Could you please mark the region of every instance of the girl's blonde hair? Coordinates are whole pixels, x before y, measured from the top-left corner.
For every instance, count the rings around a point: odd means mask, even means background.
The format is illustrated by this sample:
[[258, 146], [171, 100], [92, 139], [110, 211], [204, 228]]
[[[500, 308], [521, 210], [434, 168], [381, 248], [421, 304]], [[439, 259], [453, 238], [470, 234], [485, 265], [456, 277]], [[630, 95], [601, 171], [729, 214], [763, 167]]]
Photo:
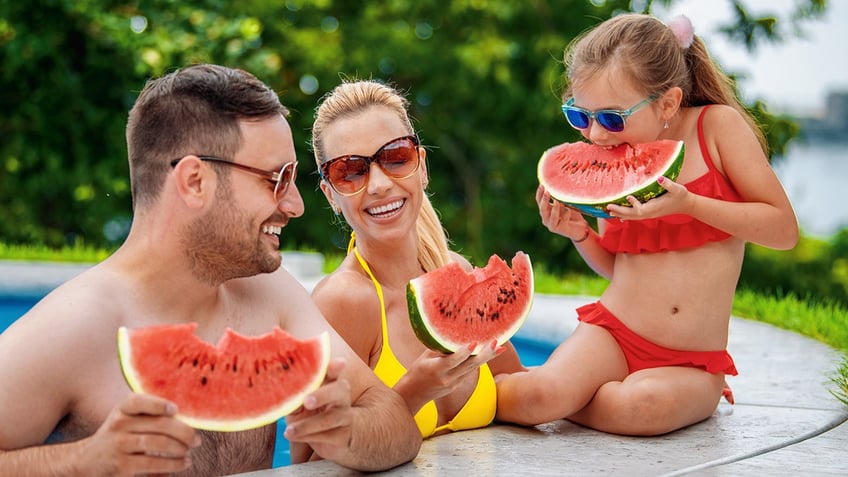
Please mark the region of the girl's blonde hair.
[[[385, 107], [394, 112], [410, 136], [415, 134], [408, 112], [408, 100], [394, 88], [374, 80], [356, 80], [343, 82], [323, 98], [316, 111], [315, 119], [312, 129], [312, 147], [317, 166], [327, 160], [324, 152], [323, 133], [327, 126], [337, 120], [355, 115], [374, 107]], [[447, 264], [450, 260], [447, 235], [426, 193], [424, 193], [421, 207], [416, 224], [418, 240], [418, 262], [426, 272]]]
[[733, 82], [712, 60], [702, 40], [696, 34], [690, 46], [682, 46], [671, 28], [654, 17], [642, 14], [624, 14], [612, 18], [575, 38], [566, 50], [564, 57], [567, 85], [564, 97], [571, 97], [574, 86], [589, 80], [598, 72], [612, 66], [636, 85], [641, 85], [646, 95], [663, 92], [674, 86], [682, 88], [683, 94], [681, 106], [686, 107], [720, 104], [731, 106], [743, 116], [756, 135], [763, 149], [767, 153], [767, 142], [758, 124], [734, 93]]

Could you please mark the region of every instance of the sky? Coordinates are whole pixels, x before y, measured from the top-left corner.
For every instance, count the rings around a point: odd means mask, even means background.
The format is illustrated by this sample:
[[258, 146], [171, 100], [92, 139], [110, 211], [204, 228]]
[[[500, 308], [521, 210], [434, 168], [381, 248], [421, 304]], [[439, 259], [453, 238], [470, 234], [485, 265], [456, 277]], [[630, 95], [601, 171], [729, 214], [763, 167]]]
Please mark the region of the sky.
[[[730, 21], [733, 17], [730, 1], [679, 0], [666, 13], [654, 6], [654, 14], [665, 21], [678, 14], [685, 14], [692, 21], [696, 34], [702, 38], [711, 54], [725, 70], [744, 77], [740, 79], [740, 89], [746, 102], [756, 98], [765, 99], [772, 111], [811, 115], [822, 115], [825, 109], [826, 97], [829, 92], [848, 92], [848, 68], [844, 65], [848, 46], [848, 0], [828, 1], [826, 13], [821, 19], [804, 22], [805, 38], [789, 36], [782, 44], [762, 43], [754, 53], [749, 53], [744, 46], [730, 42], [717, 30], [718, 24]], [[782, 20], [798, 0], [745, 0], [750, 14], [775, 14]]]

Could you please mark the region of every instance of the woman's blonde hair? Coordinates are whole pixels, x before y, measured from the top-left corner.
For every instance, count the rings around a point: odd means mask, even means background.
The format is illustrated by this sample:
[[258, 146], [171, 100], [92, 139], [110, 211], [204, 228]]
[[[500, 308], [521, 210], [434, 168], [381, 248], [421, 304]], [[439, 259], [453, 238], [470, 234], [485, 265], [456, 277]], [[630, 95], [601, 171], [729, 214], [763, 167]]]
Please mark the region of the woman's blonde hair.
[[[324, 152], [323, 133], [327, 126], [337, 120], [361, 113], [372, 107], [385, 107], [394, 112], [410, 136], [415, 134], [408, 112], [408, 101], [395, 88], [374, 80], [355, 80], [342, 82], [322, 100], [317, 109], [312, 130], [312, 147], [317, 166], [327, 160]], [[450, 261], [447, 235], [426, 193], [424, 193], [421, 207], [416, 224], [418, 240], [418, 262], [426, 272], [445, 265]]]
[[637, 14], [622, 14], [606, 21], [575, 38], [565, 52], [566, 80], [568, 85], [564, 93], [565, 98], [572, 96], [573, 87], [583, 81], [589, 81], [596, 73], [608, 67], [615, 67], [618, 73], [625, 75], [636, 85], [641, 85], [645, 94], [662, 93], [672, 87], [680, 87], [683, 93], [681, 106], [686, 107], [720, 104], [731, 106], [741, 114], [749, 124], [756, 135], [763, 149], [767, 152], [767, 143], [760, 127], [735, 94], [732, 81], [712, 60], [702, 40], [696, 34], [689, 46], [682, 46], [670, 27], [651, 15]]

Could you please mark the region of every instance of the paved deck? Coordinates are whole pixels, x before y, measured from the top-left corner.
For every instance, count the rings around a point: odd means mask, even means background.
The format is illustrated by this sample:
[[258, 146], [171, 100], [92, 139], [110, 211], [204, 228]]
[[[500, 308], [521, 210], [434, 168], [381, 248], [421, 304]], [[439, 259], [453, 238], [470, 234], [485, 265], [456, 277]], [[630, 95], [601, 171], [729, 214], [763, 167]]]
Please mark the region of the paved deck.
[[[841, 354], [817, 341], [758, 322], [735, 318], [731, 319], [729, 348], [741, 375], [727, 378], [738, 402], [732, 406], [723, 402], [710, 419], [664, 436], [647, 438], [621, 437], [587, 429], [562, 420], [528, 428], [497, 424], [483, 429], [448, 434], [425, 441], [416, 460], [378, 475], [396, 476], [487, 475], [502, 474], [533, 475], [634, 475], [759, 476], [763, 475], [848, 476], [848, 409], [832, 396], [830, 378], [841, 362]], [[574, 308], [595, 298], [587, 297], [537, 295], [530, 317], [518, 334], [527, 338], [556, 343], [568, 336], [576, 325]], [[0, 262], [0, 290], [23, 291], [35, 286], [47, 289], [79, 272], [83, 267]], [[294, 475], [361, 475], [330, 462], [322, 461], [244, 474], [240, 477], [278, 477]], [[310, 289], [318, 279], [315, 270], [320, 270], [320, 259], [308, 254], [284, 254], [284, 265]]]

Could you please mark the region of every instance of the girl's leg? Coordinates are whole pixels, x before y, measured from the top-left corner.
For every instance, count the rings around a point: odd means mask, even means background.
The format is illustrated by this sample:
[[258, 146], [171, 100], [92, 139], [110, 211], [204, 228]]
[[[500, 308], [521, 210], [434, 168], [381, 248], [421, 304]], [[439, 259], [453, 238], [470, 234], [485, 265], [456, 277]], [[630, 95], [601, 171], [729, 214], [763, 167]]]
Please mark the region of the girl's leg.
[[592, 325], [580, 323], [572, 335], [560, 344], [544, 364], [531, 370], [497, 377], [498, 403], [497, 420], [526, 425], [534, 425], [566, 417], [587, 405], [599, 387], [605, 383], [624, 379], [627, 374], [626, 361], [617, 343], [605, 329]]
[[568, 418], [582, 425], [607, 432], [626, 435], [660, 435], [690, 425], [710, 417], [718, 405], [725, 382], [723, 374], [711, 374], [699, 369], [683, 367], [663, 367], [640, 370], [632, 374], [621, 382], [609, 382], [602, 385], [589, 404]]

